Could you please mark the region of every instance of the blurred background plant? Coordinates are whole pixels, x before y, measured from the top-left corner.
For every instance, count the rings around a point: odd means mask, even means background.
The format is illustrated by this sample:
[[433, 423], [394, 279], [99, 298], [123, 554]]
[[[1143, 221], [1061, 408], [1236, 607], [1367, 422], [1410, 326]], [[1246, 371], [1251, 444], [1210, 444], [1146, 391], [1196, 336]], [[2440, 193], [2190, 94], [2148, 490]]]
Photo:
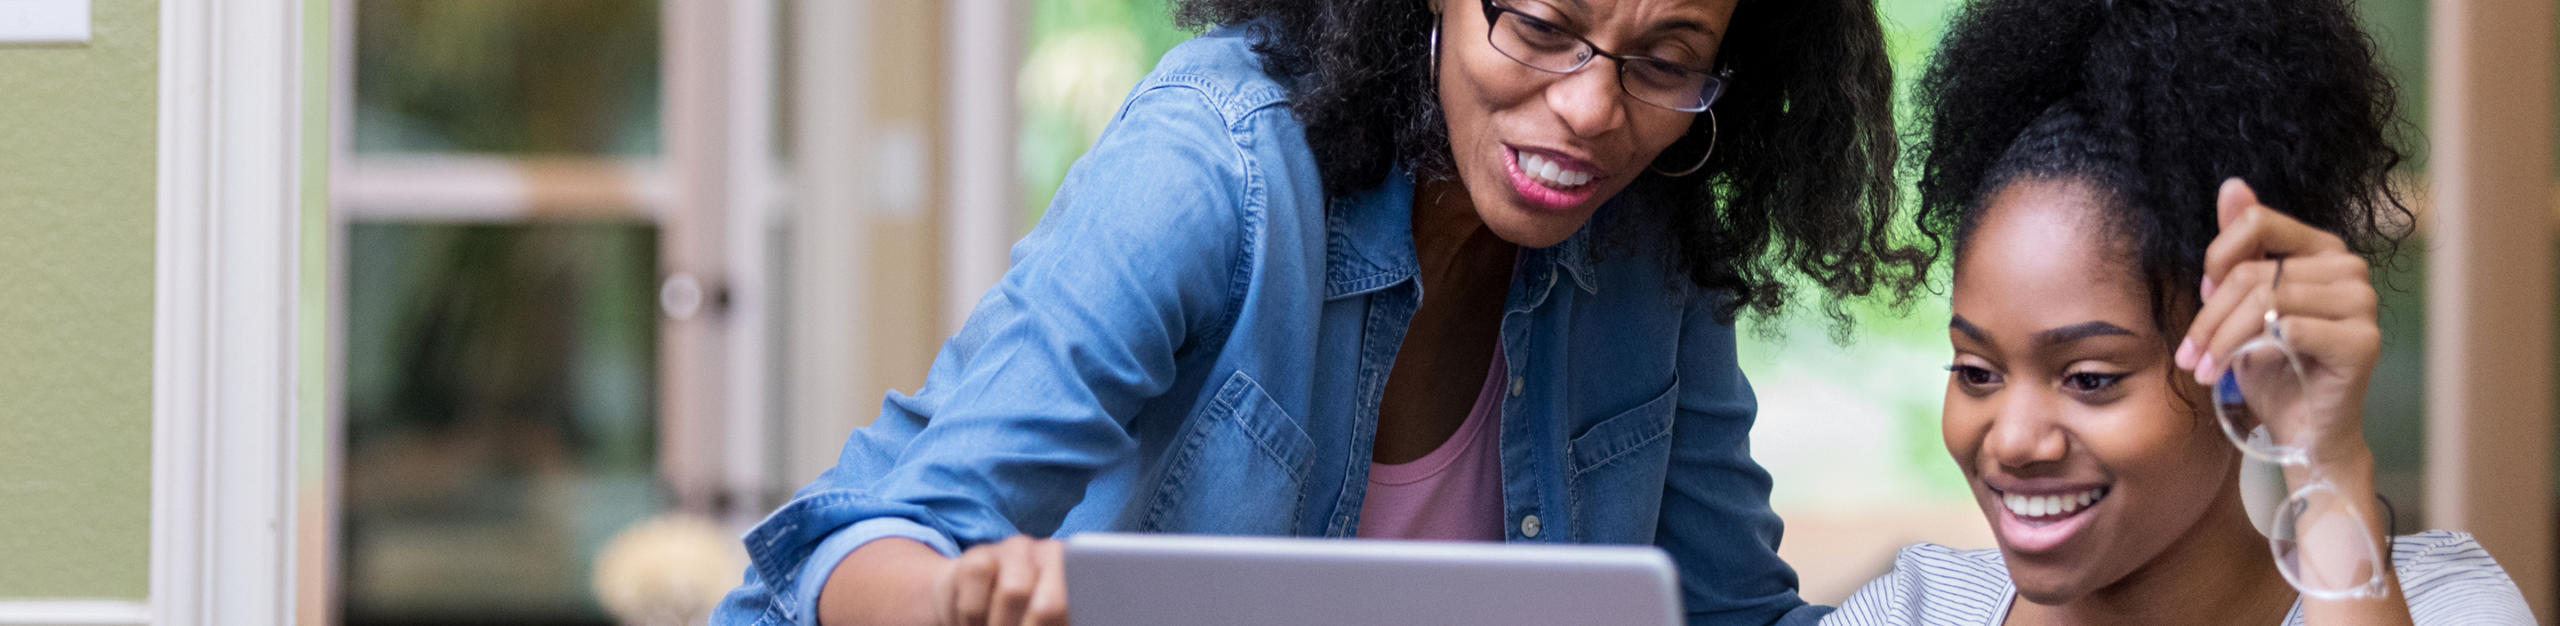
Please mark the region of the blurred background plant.
[[479, 623], [600, 623], [604, 617], [586, 591], [589, 565], [613, 533], [661, 509], [656, 480], [656, 371], [655, 228], [611, 223], [514, 225], [363, 223], [350, 227], [346, 453], [342, 526], [345, 624]]
[[357, 69], [353, 147], [360, 152], [648, 155], [659, 151], [659, 4], [652, 0], [359, 0], [355, 5]]
[[1032, 3], [1029, 52], [1017, 77], [1021, 122], [1017, 155], [1025, 205], [1024, 231], [1037, 221], [1075, 160], [1092, 147], [1117, 112], [1122, 101], [1164, 53], [1193, 35], [1173, 27], [1166, 0], [1039, 0]]

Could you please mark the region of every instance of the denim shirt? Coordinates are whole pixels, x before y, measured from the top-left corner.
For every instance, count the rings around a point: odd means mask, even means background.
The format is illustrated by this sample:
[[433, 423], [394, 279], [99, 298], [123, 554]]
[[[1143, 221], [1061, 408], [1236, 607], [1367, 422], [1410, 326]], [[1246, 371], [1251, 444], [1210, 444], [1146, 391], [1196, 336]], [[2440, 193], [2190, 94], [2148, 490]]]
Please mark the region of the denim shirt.
[[[1040, 225], [1012, 249], [1012, 267], [937, 356], [922, 390], [889, 396], [876, 423], [853, 434], [836, 465], [744, 537], [753, 565], [714, 618], [714, 624], [815, 624], [816, 596], [837, 563], [862, 543], [891, 536], [919, 541], [947, 555], [1018, 534], [1056, 536], [1095, 530], [1346, 538], [1356, 534], [1382, 395], [1411, 318], [1425, 295], [1410, 226], [1414, 184], [1401, 171], [1370, 192], [1329, 199], [1284, 87], [1264, 74], [1247, 31], [1227, 28], [1175, 48], [1132, 93], [1099, 143], [1072, 170]], [[1795, 573], [1775, 555], [1782, 523], [1767, 505], [1771, 479], [1748, 454], [1756, 401], [1737, 364], [1733, 329], [1712, 318], [1720, 297], [1690, 289], [1653, 255], [1594, 260], [1587, 228], [1555, 247], [1523, 250], [1509, 290], [1499, 337], [1511, 359], [1499, 430], [1504, 523], [1510, 542], [1657, 544], [1676, 561], [1690, 624], [1762, 624], [1820, 617], [1797, 597]]]

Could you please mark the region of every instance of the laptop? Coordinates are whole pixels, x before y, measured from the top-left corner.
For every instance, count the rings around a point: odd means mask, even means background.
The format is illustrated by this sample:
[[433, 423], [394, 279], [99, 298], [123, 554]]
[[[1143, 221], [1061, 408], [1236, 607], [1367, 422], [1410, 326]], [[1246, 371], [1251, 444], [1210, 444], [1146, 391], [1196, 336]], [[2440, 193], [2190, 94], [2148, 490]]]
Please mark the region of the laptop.
[[1080, 626], [1575, 626], [1676, 626], [1682, 620], [1676, 570], [1662, 550], [1648, 546], [1529, 545], [1477, 543], [1084, 533], [1065, 539], [1065, 571], [1071, 622]]

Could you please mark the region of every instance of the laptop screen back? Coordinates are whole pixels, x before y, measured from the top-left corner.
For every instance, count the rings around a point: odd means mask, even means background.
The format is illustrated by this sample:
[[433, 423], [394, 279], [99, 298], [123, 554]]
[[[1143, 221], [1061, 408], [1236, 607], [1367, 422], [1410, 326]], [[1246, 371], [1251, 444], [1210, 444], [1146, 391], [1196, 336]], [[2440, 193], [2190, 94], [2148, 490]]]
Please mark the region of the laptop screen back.
[[1065, 562], [1071, 621], [1080, 626], [1419, 626], [1444, 624], [1454, 626], [1675, 626], [1680, 617], [1676, 572], [1668, 558], [1657, 548], [1632, 546], [1575, 546], [1087, 533], [1067, 538]]

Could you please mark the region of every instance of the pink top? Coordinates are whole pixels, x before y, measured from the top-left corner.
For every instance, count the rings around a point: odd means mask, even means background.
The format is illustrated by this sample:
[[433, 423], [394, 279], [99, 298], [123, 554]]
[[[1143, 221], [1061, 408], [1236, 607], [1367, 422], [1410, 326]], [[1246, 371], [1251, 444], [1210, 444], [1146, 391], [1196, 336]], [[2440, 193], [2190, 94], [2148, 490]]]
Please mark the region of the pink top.
[[1458, 430], [1444, 443], [1420, 459], [1405, 464], [1372, 464], [1356, 536], [1369, 538], [1488, 541], [1504, 541], [1502, 484], [1499, 449], [1500, 413], [1507, 374], [1507, 360], [1498, 344], [1486, 380], [1474, 405]]

